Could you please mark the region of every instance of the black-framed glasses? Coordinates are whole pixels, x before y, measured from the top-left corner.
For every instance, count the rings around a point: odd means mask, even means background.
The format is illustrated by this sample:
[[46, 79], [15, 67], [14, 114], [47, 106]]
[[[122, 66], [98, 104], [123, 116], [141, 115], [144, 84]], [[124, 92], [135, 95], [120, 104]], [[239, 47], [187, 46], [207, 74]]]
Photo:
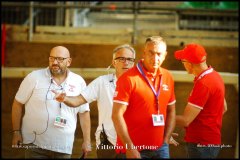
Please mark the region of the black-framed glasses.
[[118, 61], [123, 63], [127, 61], [130, 63], [134, 63], [135, 59], [133, 58], [119, 57], [118, 57], [113, 60], [118, 60]]
[[62, 63], [65, 59], [69, 58], [68, 56], [67, 58], [61, 57], [57, 57], [49, 56], [49, 60], [50, 62], [54, 62], [56, 59], [58, 63]]

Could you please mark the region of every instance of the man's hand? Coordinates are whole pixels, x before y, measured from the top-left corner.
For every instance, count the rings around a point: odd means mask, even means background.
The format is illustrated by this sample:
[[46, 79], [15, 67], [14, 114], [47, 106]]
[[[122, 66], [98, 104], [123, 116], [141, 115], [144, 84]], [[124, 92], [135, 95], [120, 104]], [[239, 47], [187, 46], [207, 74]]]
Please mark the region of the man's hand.
[[126, 158], [136, 158], [140, 159], [141, 157], [141, 156], [138, 150], [136, 149], [127, 149], [126, 152]]
[[169, 141], [169, 144], [173, 144], [174, 146], [178, 146], [180, 144], [172, 137], [177, 137], [178, 135], [178, 133], [172, 133], [172, 135]]
[[91, 144], [92, 143], [87, 142], [83, 142], [82, 147], [82, 149], [84, 157], [82, 158], [85, 158], [87, 156], [88, 152], [92, 151]]
[[58, 92], [55, 90], [50, 90], [54, 93], [55, 93], [54, 99], [55, 99], [59, 102], [64, 102], [66, 95], [66, 93], [64, 92]]
[[17, 133], [13, 133], [12, 146], [13, 147], [17, 147], [17, 146], [22, 144], [23, 141], [22, 136], [20, 132], [15, 132]]

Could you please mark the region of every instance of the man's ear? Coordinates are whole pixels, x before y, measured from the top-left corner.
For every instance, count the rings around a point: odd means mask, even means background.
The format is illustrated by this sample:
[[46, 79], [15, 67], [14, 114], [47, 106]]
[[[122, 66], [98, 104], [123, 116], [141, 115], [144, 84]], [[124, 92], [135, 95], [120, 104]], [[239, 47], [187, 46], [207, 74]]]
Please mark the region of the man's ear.
[[144, 60], [146, 52], [144, 48], [142, 51], [142, 57]]
[[72, 59], [73, 58], [68, 58], [67, 63], [67, 67], [69, 67], [71, 65]]
[[168, 53], [166, 50], [164, 58], [164, 61]]
[[168, 53], [168, 52], [166, 50], [165, 55], [166, 57]]
[[111, 64], [115, 69], [116, 63], [116, 61], [114, 60], [112, 60], [112, 64]]

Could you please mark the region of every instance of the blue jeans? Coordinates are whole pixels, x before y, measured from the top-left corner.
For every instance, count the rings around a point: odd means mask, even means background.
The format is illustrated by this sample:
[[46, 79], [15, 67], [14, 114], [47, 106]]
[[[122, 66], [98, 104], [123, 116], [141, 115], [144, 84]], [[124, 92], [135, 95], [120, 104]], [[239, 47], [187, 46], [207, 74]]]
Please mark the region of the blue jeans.
[[144, 150], [140, 151], [141, 157], [142, 158], [155, 158], [168, 159], [170, 158], [169, 153], [169, 144], [165, 143], [163, 143], [163, 144], [159, 149], [154, 151], [148, 150]]
[[[155, 150], [144, 150], [140, 151], [140, 154], [142, 159], [147, 158], [155, 158], [168, 159], [170, 158], [169, 153], [169, 144], [165, 143], [163, 143], [163, 144], [159, 149]], [[117, 153], [117, 158], [122, 158], [126, 159], [126, 155], [122, 153], [118, 154]]]
[[212, 146], [204, 145], [200, 145], [193, 143], [186, 143], [186, 147], [187, 155], [188, 158], [192, 158], [209, 159], [213, 159], [217, 158], [218, 155], [220, 151], [220, 146], [216, 145]]

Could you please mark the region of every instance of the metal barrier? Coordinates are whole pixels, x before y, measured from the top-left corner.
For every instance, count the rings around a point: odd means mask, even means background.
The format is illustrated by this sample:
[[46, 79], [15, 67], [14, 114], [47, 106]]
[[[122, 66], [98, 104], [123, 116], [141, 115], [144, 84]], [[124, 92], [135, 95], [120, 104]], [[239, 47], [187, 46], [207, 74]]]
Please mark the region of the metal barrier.
[[[223, 10], [218, 8], [211, 9], [199, 8], [182, 8], [177, 6], [179, 2], [173, 7], [161, 6], [162, 2], [98, 2], [94, 1], [84, 2], [59, 1], [53, 2], [1, 2], [2, 23], [11, 24], [29, 25], [29, 41], [31, 41], [32, 35], [34, 33], [36, 26], [42, 25], [53, 26], [76, 27], [96, 27], [100, 26], [103, 28], [120, 27], [125, 28], [130, 26], [133, 31], [132, 40], [134, 45], [138, 30], [142, 27], [150, 28], [151, 27], [160, 28], [164, 30], [161, 26], [169, 23], [173, 24], [171, 29], [180, 30], [184, 29], [224, 31], [238, 31], [238, 9], [233, 10], [228, 8]], [[169, 28], [166, 25], [164, 29]]]

